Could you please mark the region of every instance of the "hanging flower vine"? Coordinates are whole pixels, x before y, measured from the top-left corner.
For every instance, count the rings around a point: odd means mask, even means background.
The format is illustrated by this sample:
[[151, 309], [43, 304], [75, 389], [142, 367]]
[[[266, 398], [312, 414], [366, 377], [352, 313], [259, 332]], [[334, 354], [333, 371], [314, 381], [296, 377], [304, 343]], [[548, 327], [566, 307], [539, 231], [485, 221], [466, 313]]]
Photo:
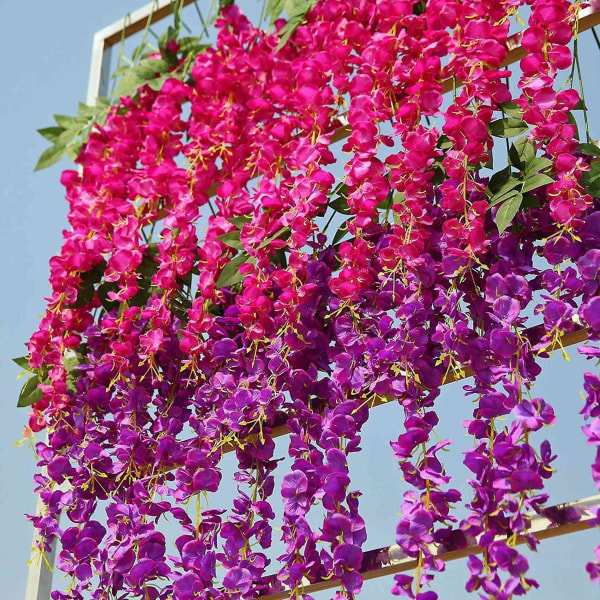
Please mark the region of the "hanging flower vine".
[[[179, 39], [180, 24], [165, 37], [157, 55], [145, 57], [111, 102], [42, 132], [54, 145], [41, 167], [69, 148], [81, 170], [63, 172], [70, 222], [60, 254], [50, 261], [51, 292], [46, 312], [19, 364], [31, 373], [18, 402], [31, 407], [29, 432], [47, 431], [48, 441], [36, 443], [40, 471], [34, 479], [46, 511], [30, 518], [41, 533], [41, 551], [60, 538], [57, 567], [73, 578], [68, 592], [52, 592], [54, 600], [124, 597], [150, 599], [253, 598], [284, 584], [291, 598], [302, 596], [304, 583], [330, 578], [340, 581], [336, 599], [359, 594], [366, 529], [348, 466], [349, 454], [360, 451], [361, 429], [375, 404], [398, 401], [405, 411], [404, 425], [391, 446], [406, 484], [396, 542], [418, 565], [413, 575], [396, 575], [392, 593], [418, 600], [435, 600], [433, 576], [445, 566], [436, 549], [477, 541], [484, 554], [469, 556], [467, 589], [490, 599], [506, 600], [537, 586], [516, 543], [521, 536], [535, 549], [526, 512], [542, 512], [549, 499], [544, 490], [555, 457], [541, 430], [556, 421], [552, 405], [534, 393], [541, 360], [561, 345], [562, 337], [585, 326], [591, 343], [579, 349], [590, 359], [599, 359], [600, 315], [600, 148], [590, 141], [577, 52], [570, 51], [583, 3], [564, 0], [378, 0], [323, 0], [285, 4], [289, 20], [278, 19], [282, 2], [268, 4], [276, 30], [271, 34], [253, 26], [233, 3], [220, 9], [215, 47], [202, 47], [198, 38]], [[452, 508], [462, 499], [440, 457], [451, 441], [437, 439], [435, 403], [443, 383], [472, 373], [464, 392], [476, 400], [472, 419], [465, 426], [474, 441], [464, 460], [472, 475], [467, 517], [458, 523]], [[527, 53], [519, 64], [518, 95], [509, 90], [505, 65], [511, 20], [526, 3], [532, 8], [521, 42]], [[600, 379], [585, 373], [584, 434], [589, 445], [600, 446]], [[235, 451], [237, 494], [230, 507], [212, 508], [205, 500], [220, 487], [222, 456]], [[279, 461], [273, 439], [286, 426], [291, 467], [276, 491], [273, 477]], [[168, 547], [159, 519], [169, 516], [181, 529], [173, 550]], [[276, 560], [268, 554], [277, 526], [285, 549]], [[506, 144], [508, 165], [494, 172], [494, 150]], [[586, 568], [594, 581], [600, 579], [599, 551]], [[579, 140], [576, 112], [583, 113], [587, 139]], [[343, 164], [331, 145], [345, 135]], [[275, 518], [274, 496], [283, 499], [282, 523]], [[600, 488], [600, 453], [591, 469]], [[540, 326], [527, 328], [530, 311], [539, 316]], [[566, 85], [558, 86], [559, 73], [571, 69]], [[74, 138], [87, 133], [80, 148]]]

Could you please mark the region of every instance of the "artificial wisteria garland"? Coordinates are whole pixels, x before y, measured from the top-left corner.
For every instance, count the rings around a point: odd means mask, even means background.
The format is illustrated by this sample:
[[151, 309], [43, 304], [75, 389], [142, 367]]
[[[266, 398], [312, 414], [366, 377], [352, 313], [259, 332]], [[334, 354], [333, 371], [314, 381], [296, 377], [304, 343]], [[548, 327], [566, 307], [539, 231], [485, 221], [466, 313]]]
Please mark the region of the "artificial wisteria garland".
[[[146, 85], [111, 110], [104, 125], [95, 127], [77, 159], [82, 171], [64, 171], [70, 223], [60, 255], [50, 260], [52, 293], [39, 329], [31, 338], [26, 366], [34, 374], [24, 389], [23, 404], [32, 403], [30, 431], [48, 430], [48, 442], [36, 444], [41, 470], [35, 481], [47, 511], [32, 518], [45, 547], [60, 537], [57, 567], [74, 578], [68, 592], [52, 592], [54, 600], [126, 598], [254, 598], [274, 588], [272, 573], [297, 598], [304, 582], [333, 577], [341, 582], [336, 598], [353, 598], [362, 588], [360, 568], [367, 535], [348, 467], [349, 454], [360, 450], [361, 430], [373, 405], [394, 401], [404, 406], [405, 424], [391, 445], [407, 485], [395, 540], [418, 563], [414, 575], [396, 575], [393, 593], [419, 600], [437, 599], [432, 578], [444, 565], [433, 549], [478, 543], [484, 555], [469, 557], [467, 589], [490, 599], [506, 600], [537, 586], [515, 541], [522, 536], [535, 548], [525, 512], [543, 510], [549, 498], [543, 490], [555, 457], [539, 430], [555, 421], [552, 405], [533, 391], [540, 364], [568, 333], [586, 327], [590, 341], [600, 338], [600, 171], [594, 162], [600, 147], [579, 141], [573, 112], [586, 108], [572, 82], [579, 67], [570, 49], [582, 3], [565, 0], [319, 0], [283, 47], [276, 34], [255, 29], [234, 4], [222, 9], [216, 46], [197, 56], [188, 81], [167, 78], [158, 90]], [[450, 440], [436, 440], [435, 402], [444, 381], [472, 373], [464, 391], [477, 402], [467, 430], [475, 441], [464, 462], [472, 474], [468, 517], [457, 523], [451, 507], [462, 500], [439, 456]], [[531, 7], [517, 93], [510, 93], [504, 66], [511, 20], [525, 3]], [[600, 488], [600, 378], [586, 372], [585, 436], [598, 450], [592, 476]], [[202, 498], [220, 488], [220, 460], [228, 450], [236, 452], [238, 493], [230, 509], [206, 507]], [[276, 491], [274, 431], [286, 425], [292, 466]], [[507, 144], [509, 165], [491, 175], [494, 137]], [[173, 549], [168, 547], [159, 519], [168, 516], [182, 529]], [[343, 177], [335, 177], [335, 147], [345, 122]], [[286, 551], [275, 560], [267, 554], [277, 525]], [[283, 499], [283, 523], [277, 522], [270, 502], [275, 495]], [[586, 567], [592, 579], [600, 579], [599, 557]], [[579, 349], [594, 360], [600, 350], [591, 343]], [[566, 86], [557, 81], [561, 71], [570, 72]]]

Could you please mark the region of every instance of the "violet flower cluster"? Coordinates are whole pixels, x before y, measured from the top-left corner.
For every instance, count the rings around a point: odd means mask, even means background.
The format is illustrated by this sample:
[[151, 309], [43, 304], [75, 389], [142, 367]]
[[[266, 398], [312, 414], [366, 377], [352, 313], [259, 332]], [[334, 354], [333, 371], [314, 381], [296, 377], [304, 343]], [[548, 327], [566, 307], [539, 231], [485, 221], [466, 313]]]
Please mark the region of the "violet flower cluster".
[[[28, 360], [44, 396], [33, 404], [28, 429], [47, 432], [49, 441], [36, 444], [40, 470], [34, 480], [47, 510], [31, 519], [42, 535], [41, 550], [60, 539], [57, 567], [73, 578], [67, 592], [53, 592], [53, 600], [254, 598], [285, 585], [290, 597], [302, 597], [304, 583], [328, 578], [340, 582], [335, 598], [354, 598], [362, 588], [361, 564], [368, 535], [348, 463], [350, 453], [361, 451], [361, 430], [375, 404], [399, 402], [405, 418], [391, 447], [406, 485], [395, 541], [417, 564], [414, 574], [395, 575], [392, 593], [418, 600], [436, 600], [434, 575], [445, 567], [438, 551], [477, 543], [484, 553], [469, 556], [466, 588], [490, 600], [508, 600], [537, 585], [517, 538], [536, 548], [526, 512], [541, 512], [550, 500], [544, 490], [555, 456], [542, 430], [556, 422], [552, 404], [534, 391], [542, 360], [561, 345], [564, 336], [586, 327], [591, 343], [581, 350], [592, 359], [599, 359], [600, 317], [600, 196], [594, 177], [595, 144], [580, 144], [573, 114], [582, 104], [571, 77], [559, 88], [558, 75], [573, 68], [572, 42], [581, 3], [564, 0], [319, 0], [287, 44], [278, 50], [278, 36], [254, 28], [234, 4], [222, 9], [216, 46], [197, 56], [190, 82], [168, 79], [158, 92], [146, 86], [112, 110], [104, 126], [95, 128], [77, 160], [82, 170], [63, 172], [70, 222], [61, 253], [50, 261], [52, 294], [39, 328], [30, 338]], [[442, 462], [442, 452], [452, 441], [437, 439], [435, 403], [445, 382], [471, 374], [464, 393], [475, 408], [465, 427], [474, 444], [463, 459], [472, 475], [470, 497], [461, 498]], [[507, 86], [507, 44], [511, 20], [526, 3], [531, 7], [517, 93]], [[600, 378], [585, 374], [584, 435], [599, 451], [591, 471], [600, 488]], [[221, 458], [235, 451], [237, 494], [228, 507], [206, 504], [222, 481]], [[279, 461], [273, 440], [286, 427], [291, 467], [276, 490], [273, 476]], [[490, 175], [492, 151], [510, 139], [507, 167]], [[343, 117], [348, 119], [341, 181], [333, 173]], [[164, 517], [177, 524], [180, 533], [172, 546], [161, 530]], [[276, 559], [269, 553], [274, 535], [281, 536], [285, 552]], [[600, 548], [586, 570], [600, 580]], [[458, 522], [453, 507], [463, 501], [469, 515]], [[274, 502], [283, 502], [283, 521], [275, 519]], [[444, 108], [443, 93], [454, 91]]]

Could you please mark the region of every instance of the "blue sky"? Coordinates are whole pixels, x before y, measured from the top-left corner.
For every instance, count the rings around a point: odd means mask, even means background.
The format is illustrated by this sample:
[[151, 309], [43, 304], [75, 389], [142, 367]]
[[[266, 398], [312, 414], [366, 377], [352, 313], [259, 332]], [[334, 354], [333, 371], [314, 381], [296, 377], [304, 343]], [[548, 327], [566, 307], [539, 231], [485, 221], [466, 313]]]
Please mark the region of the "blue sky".
[[[34, 130], [51, 125], [53, 113], [73, 115], [78, 100], [85, 100], [93, 33], [143, 4], [137, 0], [106, 0], [100, 3], [83, 0], [12, 2], [2, 0], [2, 38], [5, 74], [0, 95], [0, 117], [3, 142], [0, 146], [1, 191], [0, 242], [3, 257], [0, 332], [0, 376], [3, 387], [3, 416], [0, 423], [0, 513], [3, 517], [0, 541], [0, 580], [3, 600], [23, 599], [32, 529], [22, 514], [34, 511], [33, 483], [34, 463], [32, 452], [12, 445], [20, 439], [27, 411], [15, 407], [21, 383], [15, 379], [18, 369], [9, 359], [26, 353], [23, 344], [36, 327], [48, 292], [48, 259], [59, 250], [67, 207], [59, 180], [61, 169], [70, 166], [66, 160], [43, 172], [33, 173], [33, 168], [46, 143]], [[548, 362], [538, 392], [554, 404], [559, 424], [545, 432], [558, 454], [557, 473], [548, 487], [555, 503], [595, 494], [588, 467], [593, 455], [580, 430], [581, 372], [591, 368], [571, 350], [572, 362], [566, 363], [557, 355]], [[368, 548], [392, 544], [401, 494], [405, 489], [387, 441], [398, 436], [403, 418], [397, 406], [388, 405], [375, 409], [363, 435], [363, 452], [353, 458], [351, 466], [354, 485], [363, 491], [362, 504], [369, 534]], [[533, 574], [543, 586], [528, 596], [534, 600], [590, 599], [599, 597], [598, 589], [589, 584], [583, 567], [600, 538], [596, 530], [544, 542], [537, 556], [530, 558]], [[472, 405], [463, 395], [460, 383], [446, 387], [438, 403], [441, 416], [439, 435], [456, 440], [446, 460], [448, 471], [454, 478], [453, 484], [468, 495], [467, 473], [461, 462], [461, 453], [470, 443], [459, 424], [471, 415]], [[582, 37], [581, 48], [589, 107], [596, 108], [600, 90], [597, 65], [600, 54], [589, 32]], [[438, 580], [437, 587], [442, 600], [459, 600], [470, 596], [464, 590], [466, 565], [454, 562]], [[366, 583], [362, 599], [389, 598], [390, 578]], [[600, 119], [591, 117], [592, 136], [600, 138]], [[233, 488], [227, 483], [218, 498], [227, 504]], [[258, 13], [257, 3], [247, 0], [244, 4]], [[285, 455], [284, 439], [277, 445]]]

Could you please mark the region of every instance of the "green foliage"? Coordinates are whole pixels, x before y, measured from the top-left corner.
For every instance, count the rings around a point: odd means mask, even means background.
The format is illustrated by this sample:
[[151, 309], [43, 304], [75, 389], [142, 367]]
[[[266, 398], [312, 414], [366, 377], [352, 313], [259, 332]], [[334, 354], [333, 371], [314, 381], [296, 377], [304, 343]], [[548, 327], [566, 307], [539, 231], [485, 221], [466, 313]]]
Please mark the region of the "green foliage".
[[31, 375], [23, 387], [18, 397], [17, 407], [25, 407], [37, 402], [43, 398], [43, 392], [38, 388], [38, 384], [42, 383], [36, 375]]
[[264, 248], [270, 243], [276, 239], [283, 237], [289, 237], [290, 227], [285, 226], [272, 235], [268, 238], [263, 241], [258, 247], [260, 249]]
[[243, 245], [240, 239], [240, 235], [241, 231], [240, 228], [235, 230], [219, 236], [218, 237], [222, 242], [231, 247], [239, 250], [243, 250]]
[[600, 147], [593, 143], [584, 143], [578, 145], [577, 150], [579, 152], [586, 155], [596, 157], [600, 157]]
[[[183, 81], [188, 78], [196, 56], [205, 51], [208, 45], [201, 43], [201, 36], [191, 36], [179, 38], [183, 24], [178, 3], [173, 3], [173, 15], [174, 23], [158, 40], [158, 48], [147, 42], [147, 29], [144, 33], [142, 41], [133, 51], [131, 59], [117, 67], [113, 75], [116, 85], [114, 91], [107, 97], [98, 98], [94, 107], [79, 102], [77, 116], [54, 115], [56, 126], [39, 129], [38, 133], [53, 145], [43, 151], [35, 167], [36, 171], [49, 167], [58, 162], [65, 154], [72, 160], [76, 159], [94, 127], [104, 123], [112, 106], [117, 105], [122, 97], [135, 95], [145, 84], [157, 92], [168, 78], [176, 78]], [[167, 49], [170, 40], [177, 40], [180, 49], [177, 54]], [[154, 57], [159, 52], [160, 58]]]
[[348, 221], [344, 221], [340, 227], [339, 227], [334, 236], [332, 241], [332, 245], [334, 245], [334, 246], [340, 242], [341, 242], [348, 232]]
[[488, 130], [492, 136], [504, 138], [512, 138], [527, 132], [529, 128], [526, 122], [519, 118], [508, 116], [492, 122], [488, 125]]
[[239, 283], [243, 280], [243, 276], [239, 270], [242, 265], [253, 260], [247, 253], [243, 252], [232, 259], [223, 269], [216, 284], [218, 288], [228, 287]]
[[504, 102], [499, 105], [500, 110], [505, 114], [509, 116], [520, 120], [522, 117], [522, 111], [521, 107], [513, 102]]
[[89, 135], [95, 123], [103, 123], [106, 117], [110, 103], [108, 99], [101, 98], [96, 105], [91, 107], [79, 102], [78, 110], [76, 116], [54, 115], [56, 126], [47, 127], [37, 130], [40, 135], [53, 144], [43, 152], [36, 165], [35, 170], [40, 170], [48, 167], [56, 163], [66, 154], [72, 157], [77, 154], [83, 142]]
[[16, 364], [24, 370], [29, 370], [31, 369], [28, 358], [26, 357], [20, 357], [12, 359], [15, 364]]
[[[493, 174], [489, 182], [487, 190], [490, 208], [500, 205], [496, 213], [496, 226], [501, 234], [510, 224], [521, 207], [535, 204], [535, 196], [528, 193], [553, 182], [553, 178], [548, 174], [553, 162], [549, 158], [536, 156], [535, 148], [532, 142], [524, 136], [517, 139], [509, 148], [509, 165], [503, 169]], [[503, 105], [504, 112], [512, 111], [513, 107]], [[513, 171], [514, 167], [518, 171]]]
[[[47, 366], [40, 369], [32, 369], [26, 356], [13, 359], [16, 364], [24, 370], [27, 375], [27, 379], [20, 392], [17, 404], [17, 407], [27, 407], [39, 401], [43, 398], [43, 393], [38, 386], [39, 384], [48, 385], [51, 383], [48, 373]], [[75, 391], [77, 382], [80, 372], [76, 367], [82, 362], [82, 355], [72, 351], [67, 351], [63, 360], [63, 365], [67, 373], [66, 380], [68, 391]]]
[[85, 306], [94, 299], [95, 285], [99, 283], [106, 268], [106, 263], [104, 260], [103, 262], [93, 267], [89, 270], [81, 274], [81, 283], [78, 291], [78, 295], [76, 301], [69, 308], [77, 308]]
[[496, 214], [496, 224], [499, 232], [502, 233], [512, 221], [521, 206], [523, 200], [523, 196], [520, 192], [516, 192], [503, 201]]
[[590, 170], [584, 173], [581, 180], [582, 185], [586, 187], [586, 192], [595, 197], [600, 197], [600, 162], [595, 162], [590, 165]]
[[48, 383], [47, 375], [47, 371], [33, 369], [30, 365], [27, 357], [20, 357], [12, 359], [27, 375], [27, 379], [20, 392], [17, 404], [17, 407], [26, 407], [42, 399], [43, 393], [37, 386], [41, 383]]
[[280, 31], [280, 41], [278, 45], [278, 50], [284, 46], [294, 32], [303, 22], [306, 14], [316, 5], [317, 0], [268, 0], [265, 9], [265, 14], [272, 25], [285, 11], [288, 21]]
[[413, 7], [413, 14], [417, 16], [422, 14], [426, 12], [426, 4], [425, 0], [419, 0], [421, 1], [415, 3]]
[[332, 209], [336, 212], [346, 215], [350, 215], [350, 209], [348, 205], [348, 200], [347, 196], [348, 192], [348, 186], [342, 182], [335, 187], [332, 194], [333, 196], [328, 205]]

